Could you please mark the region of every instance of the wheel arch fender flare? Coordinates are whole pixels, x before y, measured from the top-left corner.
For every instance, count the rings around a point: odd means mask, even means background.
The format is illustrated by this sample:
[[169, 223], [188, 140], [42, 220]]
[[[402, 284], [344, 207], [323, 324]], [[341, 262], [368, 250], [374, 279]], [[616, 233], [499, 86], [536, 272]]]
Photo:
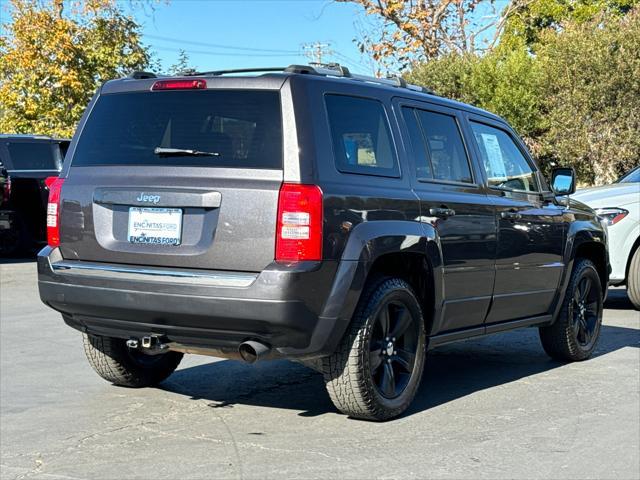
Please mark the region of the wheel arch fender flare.
[[572, 231], [571, 228], [568, 233], [565, 254], [566, 276], [570, 276], [574, 262], [580, 251], [590, 250], [599, 257], [594, 259], [595, 265], [603, 270], [599, 272], [602, 282], [602, 288], [606, 290], [611, 270], [609, 261], [606, 231], [599, 224], [597, 229], [593, 228]]
[[444, 289], [441, 245], [437, 230], [431, 225], [413, 221], [372, 221], [359, 224], [351, 232], [340, 261], [331, 291], [323, 309], [322, 317], [337, 319], [334, 328], [332, 344], [338, 342], [344, 333], [355, 310], [372, 268], [376, 261], [385, 255], [403, 253], [419, 254], [425, 257], [431, 269], [432, 281], [435, 306], [441, 305]]
[[603, 250], [604, 254], [603, 260], [605, 271], [599, 272], [601, 277], [604, 281], [602, 287], [604, 292], [606, 292], [610, 271], [610, 267], [608, 258], [606, 234], [601, 225], [594, 222], [590, 222], [585, 226], [584, 222], [577, 222], [571, 225], [567, 233], [567, 240], [565, 246], [564, 259], [565, 267], [559, 290], [553, 310], [553, 322], [555, 322], [563, 303], [570, 280], [573, 269], [574, 263], [579, 251], [587, 247]]

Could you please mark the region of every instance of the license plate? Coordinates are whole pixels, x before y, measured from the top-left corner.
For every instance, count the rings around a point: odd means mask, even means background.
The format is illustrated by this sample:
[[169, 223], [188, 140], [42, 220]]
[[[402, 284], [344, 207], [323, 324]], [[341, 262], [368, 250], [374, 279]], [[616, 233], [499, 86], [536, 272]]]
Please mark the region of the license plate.
[[130, 242], [135, 243], [170, 245], [180, 245], [181, 241], [182, 219], [182, 210], [170, 208], [151, 208], [129, 207], [128, 238]]

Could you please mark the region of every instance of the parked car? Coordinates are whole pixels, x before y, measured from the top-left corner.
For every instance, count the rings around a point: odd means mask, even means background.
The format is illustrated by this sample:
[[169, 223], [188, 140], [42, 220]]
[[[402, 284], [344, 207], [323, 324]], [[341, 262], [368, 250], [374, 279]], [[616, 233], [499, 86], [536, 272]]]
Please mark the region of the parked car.
[[612, 271], [610, 277], [610, 284], [617, 286], [626, 285], [629, 298], [635, 309], [640, 310], [640, 167], [636, 167], [616, 182], [610, 185], [580, 190], [573, 197], [594, 209], [607, 226], [609, 241], [609, 252]]
[[520, 139], [504, 120], [488, 112], [434, 95], [401, 80], [354, 76], [345, 68], [293, 66], [275, 72], [235, 75], [233, 70], [164, 78], [142, 73], [104, 84], [90, 104], [75, 135], [60, 176], [51, 187], [48, 223], [49, 244], [38, 256], [40, 298], [62, 314], [65, 323], [83, 332], [88, 361], [100, 376], [117, 385], [140, 387], [158, 384], [174, 371], [185, 352], [254, 360], [282, 357], [300, 361], [322, 371], [329, 395], [340, 411], [357, 418], [384, 420], [400, 415], [412, 402], [422, 376], [427, 348], [518, 327], [539, 327], [543, 348], [554, 358], [564, 361], [584, 360], [592, 354], [600, 333], [603, 295], [609, 276], [605, 229], [592, 210], [576, 202], [555, 199], [575, 191], [573, 170], [555, 169], [552, 192]]
[[0, 206], [0, 256], [31, 252], [37, 246], [43, 246], [46, 239], [46, 214], [48, 190], [45, 184], [46, 178], [59, 173], [65, 153], [70, 141], [46, 136], [28, 135], [0, 135], [0, 169], [2, 173], [2, 200]]
[[11, 180], [5, 167], [0, 162], [0, 252], [4, 252], [8, 250], [17, 243], [17, 239], [12, 238], [12, 232], [14, 231], [12, 228], [13, 212], [6, 207], [10, 198], [11, 188]]

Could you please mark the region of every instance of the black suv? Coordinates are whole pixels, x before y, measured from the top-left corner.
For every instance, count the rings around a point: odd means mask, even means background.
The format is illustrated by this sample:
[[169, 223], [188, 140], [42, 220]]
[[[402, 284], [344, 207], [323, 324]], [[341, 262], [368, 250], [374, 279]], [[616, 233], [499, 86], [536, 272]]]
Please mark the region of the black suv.
[[34, 247], [42, 248], [46, 239], [45, 224], [48, 194], [45, 179], [60, 172], [65, 154], [70, 142], [67, 140], [38, 135], [8, 135], [2, 134], [0, 140], [0, 255], [5, 256], [21, 253], [34, 253]]
[[251, 76], [232, 71], [206, 72], [171, 78], [142, 73], [105, 83], [89, 105], [72, 142], [60, 177], [52, 183], [48, 217], [49, 245], [38, 255], [39, 287], [43, 302], [62, 313], [65, 323], [83, 332], [87, 357], [98, 374], [116, 385], [139, 387], [157, 384], [174, 372], [185, 352], [254, 360], [286, 356], [322, 371], [330, 397], [340, 411], [355, 417], [380, 420], [397, 416], [409, 406], [420, 383], [427, 349], [450, 342], [521, 327], [539, 326], [543, 348], [554, 358], [567, 361], [584, 360], [592, 354], [599, 335], [609, 269], [605, 229], [591, 209], [568, 199], [575, 182], [572, 169], [554, 170], [552, 192], [520, 139], [504, 120], [485, 111], [440, 97], [396, 78], [383, 80], [352, 75], [345, 68], [293, 66], [276, 71], [258, 71]]

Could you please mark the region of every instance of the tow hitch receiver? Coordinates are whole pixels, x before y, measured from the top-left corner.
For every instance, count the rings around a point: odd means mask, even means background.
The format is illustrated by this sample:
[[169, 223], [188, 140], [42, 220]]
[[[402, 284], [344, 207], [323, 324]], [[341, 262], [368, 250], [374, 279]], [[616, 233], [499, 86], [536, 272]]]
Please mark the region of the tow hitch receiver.
[[127, 347], [140, 350], [144, 353], [150, 355], [162, 354], [169, 350], [169, 344], [163, 342], [161, 337], [156, 335], [149, 336], [145, 336], [139, 339], [133, 338], [129, 339], [126, 343]]

